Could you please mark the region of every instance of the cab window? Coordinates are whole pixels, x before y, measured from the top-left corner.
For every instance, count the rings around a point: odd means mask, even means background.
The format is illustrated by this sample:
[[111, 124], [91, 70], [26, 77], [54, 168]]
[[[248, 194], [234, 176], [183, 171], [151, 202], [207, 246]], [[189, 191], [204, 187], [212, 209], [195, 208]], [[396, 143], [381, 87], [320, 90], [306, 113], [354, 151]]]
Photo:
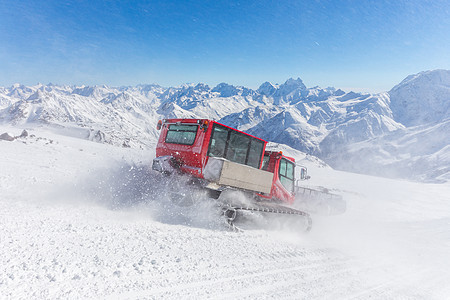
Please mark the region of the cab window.
[[280, 162], [279, 171], [279, 177], [282, 184], [288, 191], [292, 193], [294, 190], [294, 164], [283, 157]]
[[214, 124], [212, 135], [208, 151], [208, 156], [213, 157], [221, 157], [237, 163], [251, 166], [259, 169], [264, 149], [264, 142], [240, 132], [228, 128], [217, 124]]
[[187, 145], [191, 145], [194, 143], [196, 136], [198, 128], [198, 126], [196, 125], [184, 125], [173, 124], [169, 125], [168, 130], [165, 141], [167, 143], [169, 143]]
[[242, 164], [246, 164], [246, 159], [250, 141], [249, 137], [234, 131], [230, 131], [230, 137], [228, 141], [228, 145], [226, 154], [225, 158], [231, 161]]
[[213, 131], [211, 139], [209, 148], [208, 155], [212, 157], [225, 157], [225, 150], [229, 132], [225, 127], [214, 125]]
[[256, 139], [252, 139], [251, 141], [247, 163], [247, 165], [257, 168], [259, 168], [261, 163], [261, 156], [263, 152], [264, 148], [264, 142], [261, 141]]

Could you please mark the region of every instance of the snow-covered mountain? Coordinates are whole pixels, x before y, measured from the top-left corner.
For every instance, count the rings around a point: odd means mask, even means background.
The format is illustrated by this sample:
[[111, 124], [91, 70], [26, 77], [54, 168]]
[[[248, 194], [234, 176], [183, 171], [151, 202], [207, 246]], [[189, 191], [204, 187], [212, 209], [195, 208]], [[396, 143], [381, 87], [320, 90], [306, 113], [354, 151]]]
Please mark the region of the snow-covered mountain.
[[346, 148], [344, 152], [330, 152], [327, 161], [331, 162], [331, 166], [344, 170], [348, 170], [366, 174], [371, 174], [384, 177], [408, 178], [420, 181], [431, 182], [445, 182], [450, 181], [450, 119], [443, 122], [430, 126], [426, 125], [400, 129], [378, 137], [357, 143], [352, 144]]
[[[318, 156], [336, 168], [382, 175], [392, 175], [409, 178], [430, 180], [448, 178], [442, 171], [448, 164], [448, 133], [433, 130], [450, 118], [450, 71], [436, 70], [409, 76], [388, 93], [370, 94], [347, 92], [334, 88], [306, 87], [300, 78], [287, 80], [284, 84], [263, 83], [257, 90], [222, 83], [212, 88], [202, 83], [166, 88], [156, 85], [140, 85], [133, 87], [83, 86], [69, 86], [47, 85], [25, 86], [17, 84], [11, 87], [0, 87], [0, 122], [21, 126], [44, 125], [64, 133], [102, 142], [129, 147], [153, 148], [158, 135], [155, 126], [158, 119], [177, 117], [214, 119], [273, 142], [286, 144], [296, 149]], [[436, 172], [418, 164], [429, 162], [423, 155], [437, 157], [445, 167]], [[410, 150], [415, 146], [403, 147], [400, 139], [415, 135], [409, 144], [427, 145], [425, 153]], [[386, 166], [395, 167], [400, 160], [403, 167], [401, 172], [383, 172], [379, 170]], [[390, 152], [393, 148], [377, 146], [388, 141], [399, 146], [396, 151]], [[425, 130], [435, 133], [435, 139], [422, 140], [427, 136], [419, 133]], [[379, 149], [385, 159], [379, 160], [380, 154], [373, 149]], [[426, 168], [428, 175], [422, 174]]]
[[[320, 149], [325, 154], [321, 157], [335, 168], [388, 177], [395, 177], [406, 178], [423, 181], [440, 182], [450, 181], [450, 70], [436, 70], [423, 72], [409, 76], [385, 95], [386, 113], [390, 109], [393, 113], [387, 116], [404, 126], [379, 134], [374, 134], [373, 138], [345, 144], [333, 150], [325, 147], [324, 143], [328, 142], [334, 147], [338, 146], [339, 137], [333, 136], [333, 131], [321, 142]], [[378, 116], [387, 117], [384, 112]], [[397, 126], [393, 123], [391, 129]]]
[[30, 87], [15, 85], [8, 89], [4, 89], [0, 96], [5, 104], [0, 112], [0, 120], [14, 125], [27, 126], [33, 124], [46, 125], [58, 131], [88, 139], [119, 145], [130, 146], [150, 146], [157, 135], [153, 128], [159, 117], [155, 112], [159, 104], [160, 88], [154, 85], [149, 93], [145, 86], [123, 89], [115, 89], [104, 86], [80, 87], [45, 85], [40, 84]]
[[424, 72], [409, 76], [396, 86], [389, 92], [391, 103], [391, 108], [396, 120], [407, 126], [414, 126], [440, 122], [450, 118], [450, 71], [446, 70], [436, 70]]

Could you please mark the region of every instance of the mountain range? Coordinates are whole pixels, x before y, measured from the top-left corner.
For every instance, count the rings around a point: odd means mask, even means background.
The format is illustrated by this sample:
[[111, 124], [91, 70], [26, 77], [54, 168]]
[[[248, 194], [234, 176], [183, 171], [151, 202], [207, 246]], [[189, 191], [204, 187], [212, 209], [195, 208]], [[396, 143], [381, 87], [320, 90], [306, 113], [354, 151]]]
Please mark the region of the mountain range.
[[121, 87], [93, 86], [43, 85], [27, 86], [16, 84], [10, 87], [0, 87], [0, 122], [24, 128], [31, 126], [45, 126], [60, 133], [96, 141], [127, 147], [154, 148], [159, 133], [156, 129], [157, 120], [164, 118], [202, 118], [213, 119], [275, 143], [285, 144], [293, 148], [318, 157], [337, 169], [388, 177], [397, 177], [430, 182], [445, 182], [450, 180], [450, 70], [433, 70], [410, 75], [388, 92], [375, 94], [348, 92], [333, 88], [306, 87], [301, 79], [288, 79], [284, 84], [263, 83], [257, 90], [222, 83], [212, 88], [202, 83], [165, 88], [157, 85], [142, 85]]

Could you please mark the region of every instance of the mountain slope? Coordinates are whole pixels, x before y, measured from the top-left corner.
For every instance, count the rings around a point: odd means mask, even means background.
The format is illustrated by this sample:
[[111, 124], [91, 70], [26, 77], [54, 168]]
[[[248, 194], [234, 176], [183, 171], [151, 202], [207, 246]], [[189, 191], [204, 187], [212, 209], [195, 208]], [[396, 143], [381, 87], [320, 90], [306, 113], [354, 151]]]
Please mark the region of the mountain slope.
[[450, 70], [436, 70], [434, 71], [428, 71], [409, 76], [396, 86], [389, 92], [391, 103], [391, 107], [395, 119], [406, 126], [410, 126], [423, 125], [429, 123], [437, 123], [450, 118]]
[[[335, 168], [386, 177], [405, 178], [422, 181], [445, 182], [450, 181], [450, 70], [436, 70], [423, 72], [409, 76], [387, 94], [384, 102], [392, 111], [391, 117], [405, 126], [397, 127], [394, 123], [391, 130], [382, 134], [374, 134], [372, 139], [360, 140], [353, 143], [346, 141], [337, 149], [326, 148], [328, 143], [335, 147], [340, 136], [338, 132], [337, 137], [332, 133], [340, 128], [335, 129], [322, 141], [320, 149], [325, 153], [324, 160]], [[388, 122], [379, 122], [384, 126]], [[366, 124], [358, 126], [360, 130]], [[387, 114], [379, 114], [384, 118]]]
[[[201, 118], [214, 119], [272, 142], [286, 144], [296, 149], [318, 156], [336, 168], [360, 172], [383, 167], [385, 162], [397, 161], [396, 151], [389, 153], [390, 146], [382, 151], [385, 158], [380, 165], [373, 147], [382, 149], [378, 144], [388, 139], [389, 143], [415, 132], [414, 126], [430, 126], [431, 132], [433, 126], [446, 122], [450, 117], [450, 71], [436, 70], [409, 76], [388, 93], [365, 94], [320, 87], [307, 88], [301, 79], [289, 79], [283, 84], [264, 83], [256, 90], [222, 83], [213, 88], [203, 84], [166, 88], [156, 85], [139, 85], [135, 87], [79, 86], [38, 85], [29, 87], [18, 84], [8, 88], [0, 88], [0, 122], [26, 127], [35, 124], [51, 127], [55, 130], [79, 137], [126, 147], [153, 148], [159, 133], [155, 128], [157, 120], [163, 118]], [[391, 173], [408, 178], [432, 180], [434, 175], [442, 180], [441, 171], [427, 171], [427, 175], [422, 174], [426, 166], [416, 167], [408, 171]], [[416, 165], [418, 161], [427, 164], [428, 160], [415, 152], [407, 158], [401, 158], [403, 164]], [[428, 148], [436, 150], [434, 157], [446, 156], [447, 150], [434, 144]], [[418, 145], [427, 142], [437, 143], [439, 137], [436, 133], [436, 139], [427, 141], [423, 135], [416, 135]], [[354, 149], [364, 149], [364, 144], [367, 149], [361, 150], [365, 155], [364, 165], [355, 163], [360, 161]], [[346, 163], [349, 157], [354, 157], [355, 164]], [[445, 168], [448, 161], [441, 161]], [[446, 140], [446, 135], [440, 138]], [[369, 162], [375, 162], [369, 167]]]
[[331, 154], [327, 160], [332, 167], [344, 170], [355, 171], [361, 173], [394, 178], [408, 178], [420, 181], [441, 182], [445, 182], [450, 181], [450, 120], [432, 126], [420, 126], [402, 129], [393, 132], [376, 138], [348, 145], [339, 153]]

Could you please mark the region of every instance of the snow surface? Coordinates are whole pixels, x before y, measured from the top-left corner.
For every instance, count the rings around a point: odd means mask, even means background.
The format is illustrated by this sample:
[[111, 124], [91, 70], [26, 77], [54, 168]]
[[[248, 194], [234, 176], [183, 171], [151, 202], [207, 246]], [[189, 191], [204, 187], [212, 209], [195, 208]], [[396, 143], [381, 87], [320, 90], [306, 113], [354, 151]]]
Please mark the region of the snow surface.
[[[102, 143], [96, 143], [66, 132], [55, 132], [46, 127], [26, 127], [30, 136], [0, 142], [0, 266], [0, 295], [7, 299], [79, 298], [160, 299], [268, 299], [447, 299], [450, 294], [450, 184], [418, 183], [360, 175], [333, 170], [317, 160], [285, 147], [287, 151], [308, 166], [311, 179], [307, 184], [325, 186], [335, 193], [343, 194], [349, 210], [343, 215], [329, 217], [313, 216], [313, 230], [307, 234], [288, 230], [276, 231], [251, 230], [241, 233], [230, 232], [215, 215], [215, 206], [205, 199], [196, 210], [174, 206], [167, 200], [161, 179], [148, 168], [155, 153], [148, 150], [118, 147]], [[1, 125], [0, 131], [19, 137], [23, 128]]]

